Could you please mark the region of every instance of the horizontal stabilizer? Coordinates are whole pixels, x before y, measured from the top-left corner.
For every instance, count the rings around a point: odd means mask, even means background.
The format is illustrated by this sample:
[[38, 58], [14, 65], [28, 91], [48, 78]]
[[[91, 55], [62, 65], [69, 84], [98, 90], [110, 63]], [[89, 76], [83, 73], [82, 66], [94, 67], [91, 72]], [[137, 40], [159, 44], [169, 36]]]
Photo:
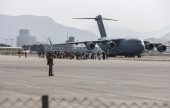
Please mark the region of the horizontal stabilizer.
[[[95, 19], [96, 20], [100, 18], [97, 17], [95, 18], [71, 18], [74, 19]], [[108, 20], [117, 21], [119, 20], [105, 18], [102, 18], [104, 20]]]
[[72, 18], [75, 19], [92, 19], [96, 21], [98, 25], [99, 30], [101, 37], [101, 38], [106, 37], [107, 37], [104, 26], [103, 21], [104, 20], [118, 21], [119, 20], [105, 18], [102, 18], [102, 15], [99, 15], [94, 18]]
[[118, 20], [105, 18], [101, 18], [104, 20], [107, 20], [118, 21]]
[[74, 19], [97, 19], [95, 18], [71, 18]]

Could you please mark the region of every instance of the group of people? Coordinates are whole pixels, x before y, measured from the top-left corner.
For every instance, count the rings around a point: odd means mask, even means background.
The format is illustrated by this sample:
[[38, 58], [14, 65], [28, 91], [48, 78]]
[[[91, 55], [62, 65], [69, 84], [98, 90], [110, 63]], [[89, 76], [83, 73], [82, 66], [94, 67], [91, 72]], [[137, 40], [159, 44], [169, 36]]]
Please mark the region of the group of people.
[[[49, 65], [49, 76], [54, 76], [53, 71], [53, 63], [54, 65], [53, 60], [53, 58], [62, 59], [71, 59], [69, 60], [74, 59], [81, 60], [85, 60], [89, 59], [96, 60], [96, 59], [101, 60], [101, 57], [104, 61], [106, 59], [106, 55], [103, 51], [102, 53], [98, 52], [97, 53], [91, 52], [71, 52], [65, 51], [63, 52], [57, 51], [55, 52], [47, 52], [46, 55], [47, 61], [47, 65]], [[39, 58], [40, 57], [43, 57], [44, 59], [45, 54], [43, 51], [42, 53], [38, 53]]]
[[19, 59], [24, 52], [25, 59], [26, 57], [27, 59], [27, 54], [26, 50], [23, 52], [21, 52], [21, 50], [18, 51]]
[[[105, 53], [106, 52], [100, 52], [94, 53], [96, 52], [90, 52], [84, 51], [80, 52], [76, 51], [77, 52], [62, 51], [53, 51], [55, 52], [51, 52], [52, 56], [57, 59], [68, 59], [73, 60], [71, 59], [81, 60], [85, 60], [89, 59], [94, 60], [98, 60], [96, 59], [100, 60], [103, 59], [104, 61], [107, 57]], [[42, 53], [38, 53], [39, 58], [40, 57], [43, 57], [44, 59], [45, 54], [43, 51]]]
[[45, 52], [43, 51], [39, 51], [38, 54], [39, 59], [40, 58], [44, 58], [45, 56]]

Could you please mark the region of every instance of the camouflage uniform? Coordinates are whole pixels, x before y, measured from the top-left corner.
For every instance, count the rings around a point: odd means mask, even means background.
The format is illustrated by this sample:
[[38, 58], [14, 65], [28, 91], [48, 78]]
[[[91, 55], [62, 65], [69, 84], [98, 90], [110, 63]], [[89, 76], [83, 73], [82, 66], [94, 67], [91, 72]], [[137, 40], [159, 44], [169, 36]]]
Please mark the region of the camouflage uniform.
[[50, 52], [47, 56], [47, 65], [49, 65], [49, 76], [53, 76], [52, 70], [53, 72], [53, 66], [52, 68], [53, 64], [53, 57], [51, 53]]

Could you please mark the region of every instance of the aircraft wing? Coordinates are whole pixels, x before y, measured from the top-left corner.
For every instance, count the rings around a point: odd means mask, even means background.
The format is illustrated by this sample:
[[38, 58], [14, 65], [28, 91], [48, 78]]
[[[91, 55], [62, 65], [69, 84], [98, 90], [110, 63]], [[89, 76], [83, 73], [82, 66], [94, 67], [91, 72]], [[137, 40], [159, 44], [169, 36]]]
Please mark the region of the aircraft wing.
[[76, 44], [74, 45], [83, 44], [87, 44], [85, 43], [91, 42], [97, 44], [95, 43], [107, 42], [112, 41], [116, 42], [120, 39], [110, 39], [108, 40], [103, 40], [89, 41], [84, 41], [74, 42], [70, 42], [58, 44], [54, 44], [56, 45], [60, 45], [69, 44]]
[[96, 45], [96, 43], [107, 42], [109, 40], [97, 40], [95, 41], [88, 41], [76, 42], [70, 42], [67, 44], [77, 44], [75, 45], [80, 44], [85, 44], [89, 42], [95, 43]]

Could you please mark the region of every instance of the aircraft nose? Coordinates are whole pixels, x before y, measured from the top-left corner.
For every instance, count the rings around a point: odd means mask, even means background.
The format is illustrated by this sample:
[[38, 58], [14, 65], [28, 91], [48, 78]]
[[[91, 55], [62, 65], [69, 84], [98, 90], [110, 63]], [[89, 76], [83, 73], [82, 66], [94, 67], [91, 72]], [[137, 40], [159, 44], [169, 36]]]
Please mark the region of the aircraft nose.
[[144, 50], [144, 46], [145, 45], [141, 44], [136, 45], [138, 46], [138, 50], [142, 53]]

